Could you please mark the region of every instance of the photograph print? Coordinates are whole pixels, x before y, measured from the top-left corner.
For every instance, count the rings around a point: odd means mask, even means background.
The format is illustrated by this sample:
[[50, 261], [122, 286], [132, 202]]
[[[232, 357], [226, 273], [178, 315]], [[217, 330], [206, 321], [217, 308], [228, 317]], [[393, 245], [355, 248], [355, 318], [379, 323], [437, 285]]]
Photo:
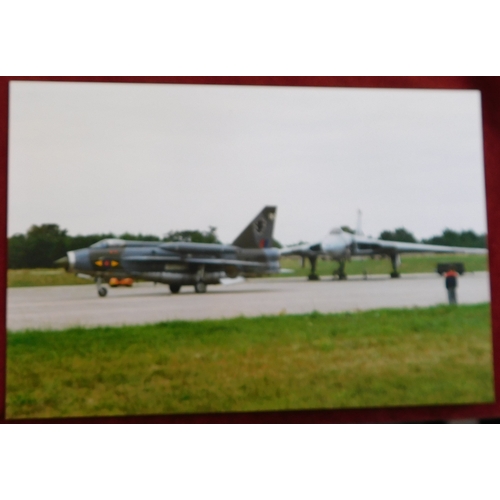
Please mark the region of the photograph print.
[[380, 89], [223, 85], [11, 81], [9, 87], [7, 355], [6, 419], [24, 419], [140, 415], [207, 414], [296, 410], [405, 407], [493, 403], [494, 390], [481, 103], [479, 90]]

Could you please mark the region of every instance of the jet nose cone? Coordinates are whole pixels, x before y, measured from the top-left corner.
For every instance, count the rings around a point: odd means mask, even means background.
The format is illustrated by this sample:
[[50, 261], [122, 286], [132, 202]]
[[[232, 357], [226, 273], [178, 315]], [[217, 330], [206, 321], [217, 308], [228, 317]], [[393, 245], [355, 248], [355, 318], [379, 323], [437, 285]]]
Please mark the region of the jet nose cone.
[[65, 269], [66, 270], [68, 270], [69, 265], [69, 261], [67, 256], [65, 256], [55, 261], [54, 263], [57, 267], [61, 267]]

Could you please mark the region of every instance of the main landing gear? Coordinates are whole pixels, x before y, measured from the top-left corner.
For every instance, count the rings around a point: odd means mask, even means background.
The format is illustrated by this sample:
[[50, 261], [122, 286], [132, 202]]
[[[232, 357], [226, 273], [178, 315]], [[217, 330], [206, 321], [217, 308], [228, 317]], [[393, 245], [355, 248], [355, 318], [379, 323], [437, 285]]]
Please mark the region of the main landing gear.
[[[203, 282], [199, 281], [195, 283], [194, 288], [196, 293], [205, 293], [207, 289], [207, 285]], [[181, 288], [181, 285], [177, 284], [170, 284], [169, 287], [172, 294], [178, 294]]]
[[205, 266], [201, 265], [198, 270], [196, 277], [196, 282], [194, 286], [196, 294], [197, 293], [205, 293], [207, 288], [207, 285], [203, 281], [205, 270]]
[[340, 260], [339, 263], [339, 267], [333, 272], [333, 276], [338, 276], [339, 280], [346, 280], [347, 278], [347, 276], [345, 272], [345, 267], [346, 261], [344, 260]]
[[102, 284], [102, 279], [101, 277], [97, 277], [96, 279], [96, 283], [98, 294], [101, 297], [105, 297], [107, 294], [107, 290]]
[[398, 254], [393, 254], [395, 255], [391, 255], [391, 261], [393, 270], [390, 274], [391, 278], [399, 278], [400, 276], [400, 272], [399, 274], [398, 269], [401, 263], [400, 255]]
[[309, 258], [311, 265], [311, 271], [308, 277], [308, 280], [315, 281], [319, 280], [319, 276], [316, 273], [316, 267], [317, 257], [315, 256], [311, 256], [307, 258]]
[[[339, 266], [333, 273], [333, 277], [338, 276], [339, 280], [346, 280], [347, 276], [345, 272], [345, 268], [346, 260], [339, 260]], [[316, 272], [316, 268], [317, 256], [308, 257], [311, 263], [311, 271], [308, 277], [308, 280], [315, 281], [320, 279]]]

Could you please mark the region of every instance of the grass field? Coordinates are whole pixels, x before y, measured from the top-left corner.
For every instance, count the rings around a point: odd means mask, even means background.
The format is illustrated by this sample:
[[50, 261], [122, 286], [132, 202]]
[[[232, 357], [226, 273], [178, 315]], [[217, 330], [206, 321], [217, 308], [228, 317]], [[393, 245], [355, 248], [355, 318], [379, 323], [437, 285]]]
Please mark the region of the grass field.
[[7, 359], [7, 418], [210, 412], [321, 408], [370, 407], [410, 405], [456, 404], [476, 402], [494, 401], [489, 304], [453, 307], [440, 306], [426, 309], [380, 310], [351, 314], [282, 316], [193, 322], [177, 321], [153, 325], [38, 332], [9, 333]]
[[[63, 269], [29, 269], [15, 270], [9, 269], [8, 274], [8, 287], [51, 286], [64, 285], [87, 284], [92, 283], [88, 280], [79, 278], [72, 274], [68, 273]], [[437, 262], [448, 262], [458, 261], [464, 263], [466, 271], [471, 272], [488, 270], [487, 256], [479, 255], [440, 256], [432, 255], [408, 255], [402, 257], [401, 272], [406, 273], [435, 272]], [[389, 259], [367, 259], [365, 260], [354, 260], [347, 263], [346, 268], [347, 274], [355, 275], [364, 274], [390, 274], [392, 267]], [[292, 269], [293, 273], [280, 274], [281, 277], [292, 276], [307, 276], [311, 270], [308, 260], [302, 269], [300, 257], [286, 257], [281, 259], [281, 268]], [[317, 262], [317, 274], [322, 275], [331, 275], [338, 265], [335, 261], [321, 260], [320, 258]]]
[[79, 278], [72, 274], [68, 273], [62, 268], [56, 269], [8, 269], [7, 286], [12, 287], [51, 286], [64, 285], [88, 284], [93, 282], [86, 279]]

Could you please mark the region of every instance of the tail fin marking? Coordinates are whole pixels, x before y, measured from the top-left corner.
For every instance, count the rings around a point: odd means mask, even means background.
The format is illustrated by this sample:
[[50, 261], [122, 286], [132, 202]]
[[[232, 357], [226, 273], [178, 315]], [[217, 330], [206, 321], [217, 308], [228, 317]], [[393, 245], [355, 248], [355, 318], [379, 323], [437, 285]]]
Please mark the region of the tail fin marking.
[[276, 216], [276, 206], [266, 206], [252, 221], [233, 242], [233, 245], [243, 248], [251, 249], [268, 248], [272, 247], [274, 223]]

